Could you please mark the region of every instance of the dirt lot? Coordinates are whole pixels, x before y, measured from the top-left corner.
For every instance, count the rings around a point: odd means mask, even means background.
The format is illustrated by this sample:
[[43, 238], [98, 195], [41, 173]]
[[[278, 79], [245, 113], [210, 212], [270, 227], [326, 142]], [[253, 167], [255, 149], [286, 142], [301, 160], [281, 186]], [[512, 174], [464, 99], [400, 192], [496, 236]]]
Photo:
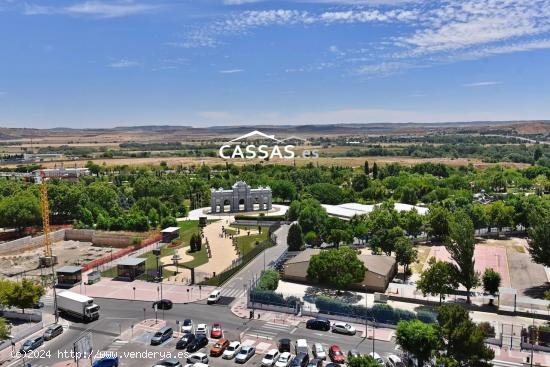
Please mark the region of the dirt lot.
[[[61, 241], [54, 244], [52, 253], [58, 257], [58, 266], [71, 265], [76, 265], [88, 262], [104, 255], [110, 253], [110, 248], [95, 247], [89, 242], [67, 241]], [[38, 267], [38, 259], [43, 253], [43, 249], [35, 249], [17, 255], [5, 256], [0, 256], [0, 277], [26, 272], [30, 275], [40, 275], [41, 271]]]

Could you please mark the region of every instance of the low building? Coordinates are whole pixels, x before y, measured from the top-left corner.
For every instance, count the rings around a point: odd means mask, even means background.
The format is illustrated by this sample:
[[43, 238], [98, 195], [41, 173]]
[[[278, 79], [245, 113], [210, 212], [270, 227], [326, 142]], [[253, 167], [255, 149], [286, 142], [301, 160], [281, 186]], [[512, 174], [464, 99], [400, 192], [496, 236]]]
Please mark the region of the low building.
[[145, 267], [146, 259], [144, 258], [129, 257], [122, 260], [117, 264], [117, 280], [123, 280], [132, 281], [145, 273]]
[[[368, 291], [381, 292], [385, 292], [389, 284], [395, 276], [397, 272], [397, 264], [393, 257], [382, 255], [364, 255], [362, 254], [358, 256], [367, 269], [364, 279], [361, 283], [351, 285], [350, 288], [357, 290], [364, 290], [366, 286]], [[283, 267], [283, 274], [282, 279], [302, 283], [313, 283], [307, 277], [307, 271], [311, 257], [318, 254], [323, 250], [317, 249], [306, 249], [294, 257], [286, 261]]]
[[180, 228], [178, 227], [170, 227], [163, 229], [161, 232], [162, 238], [162, 242], [165, 243], [170, 243], [174, 240], [179, 238], [180, 234]]
[[64, 266], [55, 270], [56, 274], [57, 282], [56, 287], [61, 288], [71, 288], [82, 281], [82, 268], [78, 266]]
[[[346, 203], [344, 204], [336, 205], [322, 204], [326, 211], [329, 216], [336, 217], [345, 220], [349, 220], [355, 216], [365, 215], [370, 213], [377, 207], [381, 205], [381, 204], [368, 205], [364, 204], [354, 203]], [[418, 214], [423, 215], [427, 214], [428, 208], [422, 206], [418, 206], [401, 203], [395, 203], [394, 208], [397, 212], [401, 212], [405, 211], [416, 210]]]

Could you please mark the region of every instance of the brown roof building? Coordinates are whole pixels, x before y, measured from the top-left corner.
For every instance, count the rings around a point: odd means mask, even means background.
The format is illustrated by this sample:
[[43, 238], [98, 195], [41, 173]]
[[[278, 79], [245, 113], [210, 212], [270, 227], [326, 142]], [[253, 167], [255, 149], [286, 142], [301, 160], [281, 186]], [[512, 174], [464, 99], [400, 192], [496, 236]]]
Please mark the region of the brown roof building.
[[[367, 269], [364, 280], [360, 283], [354, 284], [350, 287], [357, 290], [364, 290], [366, 285], [367, 291], [384, 292], [397, 272], [396, 260], [392, 257], [383, 255], [364, 255], [362, 254], [358, 256]], [[298, 254], [294, 257], [286, 261], [283, 267], [283, 279], [303, 283], [313, 283], [307, 279], [307, 271], [311, 257], [320, 253], [323, 250], [317, 249], [306, 249]]]

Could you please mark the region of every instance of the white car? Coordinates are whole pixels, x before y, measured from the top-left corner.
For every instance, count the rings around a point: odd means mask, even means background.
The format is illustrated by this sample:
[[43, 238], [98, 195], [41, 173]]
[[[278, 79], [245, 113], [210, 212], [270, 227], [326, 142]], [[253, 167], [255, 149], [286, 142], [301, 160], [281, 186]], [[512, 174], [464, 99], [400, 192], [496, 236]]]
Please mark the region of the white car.
[[273, 349], [268, 351], [264, 357], [261, 362], [262, 367], [271, 367], [279, 358], [279, 352], [277, 349]]
[[384, 361], [383, 360], [379, 354], [375, 352], [370, 352], [369, 355], [370, 356], [377, 362], [382, 365], [384, 365]]
[[197, 352], [192, 354], [187, 357], [187, 362], [195, 364], [198, 363], [208, 364], [208, 357], [205, 353], [199, 352]]
[[279, 358], [275, 364], [275, 367], [288, 367], [290, 364], [292, 359], [292, 355], [288, 352], [284, 352], [280, 354]]
[[240, 342], [236, 341], [234, 341], [230, 343], [230, 344], [223, 353], [222, 356], [223, 359], [230, 359], [234, 358], [237, 353], [239, 352], [240, 346]]
[[206, 324], [202, 323], [197, 325], [195, 333], [197, 335], [208, 335], [208, 328]]
[[190, 319], [185, 319], [182, 324], [181, 328], [181, 332], [184, 333], [193, 333], [193, 321]]
[[393, 354], [391, 354], [387, 356], [387, 366], [390, 367], [405, 367], [405, 365], [402, 361], [401, 358]]
[[208, 296], [207, 300], [207, 304], [214, 304], [218, 302], [220, 300], [221, 296], [221, 290], [215, 290]]
[[327, 354], [326, 356], [326, 352], [324, 349], [323, 345], [320, 343], [316, 343], [313, 345], [312, 352], [315, 358], [323, 360], [326, 360]]
[[332, 332], [337, 333], [349, 335], [355, 335], [356, 333], [356, 329], [351, 325], [347, 323], [337, 322], [332, 325]]

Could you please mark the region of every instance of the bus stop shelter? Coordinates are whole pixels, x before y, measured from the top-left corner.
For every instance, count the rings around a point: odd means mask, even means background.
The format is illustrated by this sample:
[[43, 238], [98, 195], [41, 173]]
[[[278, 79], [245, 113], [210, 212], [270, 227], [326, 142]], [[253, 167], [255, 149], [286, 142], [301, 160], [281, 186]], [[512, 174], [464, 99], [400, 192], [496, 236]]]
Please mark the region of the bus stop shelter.
[[82, 268], [78, 266], [64, 266], [57, 269], [56, 272], [57, 284], [56, 286], [60, 288], [71, 288], [82, 281]]
[[121, 280], [125, 280], [132, 281], [145, 273], [145, 266], [146, 258], [129, 257], [122, 260], [117, 264], [117, 279]]

